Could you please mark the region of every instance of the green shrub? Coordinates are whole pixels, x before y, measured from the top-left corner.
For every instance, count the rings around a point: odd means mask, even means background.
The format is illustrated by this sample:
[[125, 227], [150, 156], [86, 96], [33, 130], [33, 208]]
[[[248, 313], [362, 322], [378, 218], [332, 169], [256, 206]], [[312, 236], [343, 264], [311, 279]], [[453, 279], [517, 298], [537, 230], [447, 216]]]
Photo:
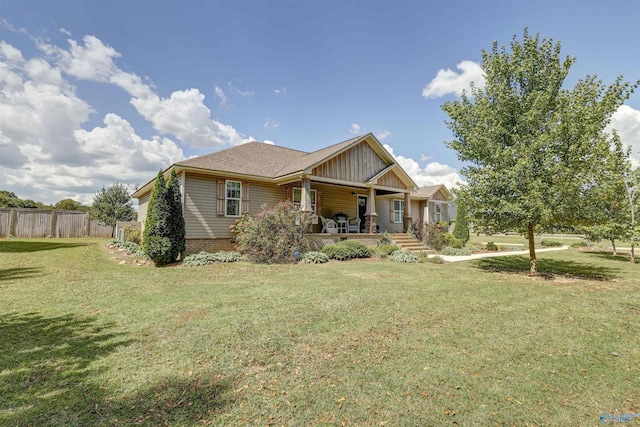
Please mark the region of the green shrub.
[[437, 251], [441, 250], [442, 248], [446, 246], [445, 238], [443, 228], [434, 223], [430, 223], [425, 226], [423, 237], [423, 242], [429, 247]]
[[227, 263], [241, 261], [243, 256], [238, 252], [234, 251], [221, 251], [213, 254], [214, 261], [219, 262]]
[[392, 253], [390, 257], [393, 261], [397, 262], [408, 263], [417, 263], [418, 261], [418, 256], [414, 254], [411, 252], [403, 250], [397, 250]]
[[464, 256], [470, 255], [471, 251], [467, 248], [455, 248], [449, 246], [442, 248], [443, 249], [439, 252], [443, 255]]
[[125, 250], [127, 254], [132, 255], [139, 258], [147, 258], [145, 253], [139, 245], [133, 242], [127, 241], [123, 242], [117, 239], [110, 239], [106, 244], [110, 247], [115, 247], [120, 248]]
[[185, 257], [182, 262], [184, 265], [191, 266], [202, 266], [212, 264], [216, 262], [234, 262], [242, 260], [242, 255], [239, 253], [234, 251], [226, 252], [222, 251], [213, 253], [203, 251], [196, 254], [192, 254]]
[[586, 242], [582, 241], [578, 242], [575, 242], [570, 245], [570, 248], [581, 248], [588, 247], [588, 245]]
[[461, 201], [458, 205], [457, 210], [456, 221], [454, 227], [453, 234], [455, 238], [461, 240], [463, 243], [463, 247], [469, 240], [469, 227], [468, 216], [465, 203]]
[[526, 249], [522, 246], [510, 245], [505, 245], [504, 248], [507, 251], [520, 251]]
[[496, 251], [498, 250], [498, 246], [493, 242], [488, 242], [486, 245], [486, 249], [490, 251]]
[[310, 225], [310, 219], [308, 215], [304, 214], [290, 201], [284, 201], [270, 208], [265, 205], [255, 217], [248, 217], [237, 237], [238, 249], [251, 260], [258, 263], [286, 263], [295, 262], [298, 255], [307, 251], [307, 243], [305, 239], [305, 234]]
[[203, 251], [196, 254], [192, 254], [185, 257], [182, 261], [183, 264], [189, 266], [202, 266], [211, 264], [215, 262], [214, 254]]
[[383, 245], [390, 245], [392, 244], [392, 240], [388, 232], [386, 230], [381, 234], [380, 239], [380, 244]]
[[485, 245], [479, 242], [468, 242], [466, 246], [472, 253], [483, 251], [487, 248], [486, 247]]
[[329, 261], [329, 256], [323, 252], [315, 251], [311, 251], [313, 252], [308, 252], [303, 255], [301, 259], [302, 264], [303, 263], [316, 264], [325, 263]]
[[541, 242], [541, 246], [546, 247], [558, 247], [563, 246], [563, 243], [559, 241], [543, 239]]
[[376, 251], [379, 255], [383, 256], [387, 256], [389, 255], [395, 251], [399, 250], [399, 246], [392, 244], [382, 244], [376, 247]]
[[140, 244], [142, 235], [141, 230], [139, 227], [127, 225], [124, 227], [125, 241], [129, 241], [138, 244]]
[[438, 264], [442, 264], [445, 262], [443, 258], [437, 255], [433, 255], [425, 258], [425, 262], [430, 263]]
[[321, 252], [325, 253], [330, 259], [341, 260], [346, 260], [358, 258], [365, 258], [370, 256], [371, 254], [368, 248], [361, 242], [354, 240], [345, 240], [337, 243], [328, 245], [322, 248]]

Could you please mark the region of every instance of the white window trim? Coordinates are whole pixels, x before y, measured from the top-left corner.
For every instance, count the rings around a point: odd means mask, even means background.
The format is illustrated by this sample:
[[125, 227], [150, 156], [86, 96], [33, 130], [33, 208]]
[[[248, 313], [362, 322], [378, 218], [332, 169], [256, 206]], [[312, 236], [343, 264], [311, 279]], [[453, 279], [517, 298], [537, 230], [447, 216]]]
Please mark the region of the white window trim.
[[[225, 180], [225, 203], [224, 207], [225, 213], [225, 217], [240, 217], [242, 213], [242, 182], [235, 180]], [[228, 197], [228, 183], [235, 183], [239, 184], [239, 197], [233, 198]], [[228, 213], [228, 200], [237, 200], [239, 209], [237, 215]]]
[[[301, 200], [298, 202], [295, 201], [296, 195], [296, 191], [299, 190], [300, 198], [302, 197], [302, 188], [300, 187], [295, 187], [293, 188], [292, 197], [292, 201], [295, 207], [299, 209], [301, 208]], [[312, 193], [314, 196], [310, 198], [312, 202], [311, 205], [312, 209], [311, 213], [316, 216], [316, 214], [317, 193], [315, 189], [311, 189], [310, 192], [310, 197]], [[312, 203], [315, 199], [316, 203]]]
[[436, 222], [438, 223], [442, 221], [442, 210], [441, 203], [435, 203], [435, 208], [434, 213], [435, 211]]
[[[392, 219], [394, 223], [401, 223], [404, 221], [405, 205], [405, 201], [400, 199], [393, 199], [393, 217]], [[396, 205], [395, 202], [400, 202], [400, 205], [402, 209], [399, 210], [395, 209]], [[396, 213], [400, 213], [400, 219], [396, 221]]]

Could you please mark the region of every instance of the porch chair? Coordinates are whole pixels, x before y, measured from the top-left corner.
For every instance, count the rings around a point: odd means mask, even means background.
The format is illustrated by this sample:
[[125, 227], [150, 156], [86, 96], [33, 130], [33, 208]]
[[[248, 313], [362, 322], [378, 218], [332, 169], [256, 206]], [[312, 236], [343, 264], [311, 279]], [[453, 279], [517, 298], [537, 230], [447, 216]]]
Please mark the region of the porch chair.
[[336, 222], [334, 220], [326, 218], [321, 215], [319, 215], [319, 217], [322, 223], [322, 228], [321, 233], [338, 234], [338, 226]]
[[349, 218], [348, 221], [348, 232], [351, 233], [351, 232], [360, 233], [360, 229], [361, 219], [359, 218]]

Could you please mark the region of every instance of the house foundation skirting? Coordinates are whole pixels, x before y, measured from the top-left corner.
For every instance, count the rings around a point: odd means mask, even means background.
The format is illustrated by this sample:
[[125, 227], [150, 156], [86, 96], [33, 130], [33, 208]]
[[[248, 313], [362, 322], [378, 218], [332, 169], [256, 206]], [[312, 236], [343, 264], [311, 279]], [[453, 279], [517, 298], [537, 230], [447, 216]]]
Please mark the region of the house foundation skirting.
[[186, 239], [186, 244], [185, 255], [197, 253], [203, 251], [211, 253], [222, 251], [236, 251], [236, 244], [231, 242], [231, 238], [222, 239]]

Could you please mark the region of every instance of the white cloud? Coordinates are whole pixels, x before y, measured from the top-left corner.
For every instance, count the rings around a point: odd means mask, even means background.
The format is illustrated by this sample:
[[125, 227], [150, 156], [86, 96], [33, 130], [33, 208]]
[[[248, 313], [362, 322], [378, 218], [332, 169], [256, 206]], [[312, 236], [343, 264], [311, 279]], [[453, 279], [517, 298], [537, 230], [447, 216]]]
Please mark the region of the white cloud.
[[377, 140], [378, 138], [381, 142], [382, 141], [391, 135], [391, 132], [387, 130], [382, 130], [377, 136]]
[[72, 37], [72, 33], [68, 30], [64, 28], [60, 28], [59, 31], [61, 33], [69, 37]]
[[[10, 55], [13, 61], [0, 61], [0, 182], [24, 198], [53, 203], [68, 197], [88, 203], [99, 188], [115, 182], [141, 183], [147, 181], [157, 170], [184, 158], [183, 150], [169, 138], [155, 136], [148, 140], [141, 138], [127, 121], [114, 114], [105, 114], [103, 126], [88, 130], [83, 128], [93, 111], [91, 106], [77, 94], [74, 86], [64, 78], [65, 67], [70, 66], [75, 74], [103, 79], [120, 78], [126, 75], [105, 62], [89, 54], [80, 55], [99, 65], [103, 71], [93, 72], [69, 56], [62, 65], [49, 63], [45, 57], [36, 57], [25, 60], [18, 49], [4, 43], [2, 49], [3, 58]], [[49, 50], [55, 56], [54, 61], [64, 57], [54, 50]], [[134, 86], [138, 84], [135, 79], [123, 79]], [[107, 57], [114, 52], [99, 48]]]
[[274, 129], [278, 128], [281, 124], [272, 119], [267, 119], [263, 126], [266, 129]]
[[436, 162], [427, 163], [423, 169], [418, 162], [410, 158], [399, 155], [395, 155], [392, 147], [387, 144], [384, 144], [385, 149], [393, 156], [396, 161], [409, 175], [416, 183], [420, 187], [431, 185], [444, 184], [448, 189], [457, 188], [464, 181], [455, 168]]
[[355, 123], [352, 123], [349, 130], [350, 133], [355, 135], [359, 134], [361, 130], [361, 126], [359, 124]]
[[485, 79], [484, 74], [480, 65], [472, 61], [464, 60], [455, 67], [460, 71], [460, 74], [450, 69], [440, 69], [437, 73], [434, 79], [425, 86], [422, 92], [422, 96], [426, 98], [438, 98], [450, 94], [454, 94], [460, 96], [464, 90], [470, 93], [470, 85], [472, 81], [478, 87], [483, 87], [485, 83]]
[[272, 91], [277, 95], [283, 94], [287, 94], [287, 88], [285, 87], [281, 87], [283, 88], [275, 89]]
[[24, 61], [22, 54], [19, 50], [14, 47], [3, 41], [0, 41], [0, 55], [6, 59], [9, 62], [13, 64], [18, 64]]
[[255, 94], [255, 92], [251, 91], [244, 91], [236, 87], [230, 82], [228, 82], [228, 86], [231, 90], [236, 92], [240, 95], [244, 97], [249, 96], [251, 96]]
[[262, 142], [265, 144], [270, 145], [276, 145], [276, 143], [275, 142], [271, 140], [266, 139]]
[[632, 150], [632, 159], [634, 166], [638, 166], [640, 163], [640, 111], [626, 105], [622, 105], [613, 115], [607, 130], [616, 129], [622, 143], [626, 146], [631, 146]]
[[220, 100], [220, 105], [224, 107], [229, 106], [228, 99], [221, 88], [216, 85], [214, 89], [214, 93]]

